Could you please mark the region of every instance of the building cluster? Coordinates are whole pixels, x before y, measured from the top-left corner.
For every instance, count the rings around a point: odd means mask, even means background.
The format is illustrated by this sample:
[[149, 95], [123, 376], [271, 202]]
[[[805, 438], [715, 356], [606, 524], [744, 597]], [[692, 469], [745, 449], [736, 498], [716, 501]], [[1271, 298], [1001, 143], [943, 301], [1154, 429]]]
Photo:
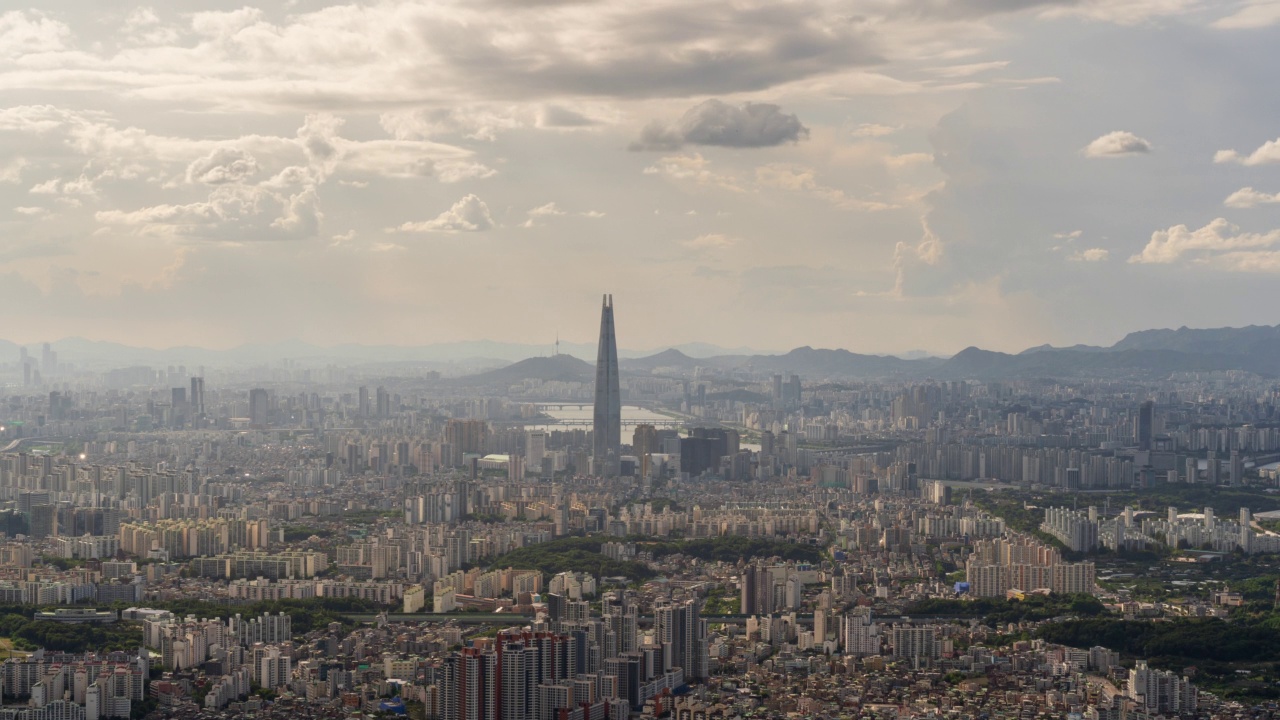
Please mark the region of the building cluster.
[[1097, 590], [1095, 564], [1091, 561], [1065, 562], [1057, 549], [1026, 535], [1012, 535], [1007, 538], [996, 538], [976, 542], [965, 566], [966, 579], [969, 585], [968, 592], [978, 597], [1004, 597], [1010, 593], [1043, 590], [1059, 593], [1076, 593], [1093, 594]]

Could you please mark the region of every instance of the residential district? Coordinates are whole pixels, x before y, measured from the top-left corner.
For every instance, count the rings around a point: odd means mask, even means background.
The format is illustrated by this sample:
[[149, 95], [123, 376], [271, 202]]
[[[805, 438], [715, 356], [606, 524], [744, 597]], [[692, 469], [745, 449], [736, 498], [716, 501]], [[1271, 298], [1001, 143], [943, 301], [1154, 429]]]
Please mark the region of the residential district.
[[0, 402], [0, 647], [1, 719], [94, 720], [101, 718], [339, 718], [399, 715], [434, 720], [600, 720], [604, 718], [1280, 718], [1280, 536], [1276, 532], [1280, 389], [1246, 372], [1197, 372], [1068, 380], [856, 380], [690, 364], [668, 353], [646, 364], [618, 363], [611, 298], [605, 298], [598, 362], [589, 374], [559, 372], [582, 361], [553, 354], [523, 369], [454, 376], [376, 366], [84, 369], [26, 349], [0, 373], [10, 381]]

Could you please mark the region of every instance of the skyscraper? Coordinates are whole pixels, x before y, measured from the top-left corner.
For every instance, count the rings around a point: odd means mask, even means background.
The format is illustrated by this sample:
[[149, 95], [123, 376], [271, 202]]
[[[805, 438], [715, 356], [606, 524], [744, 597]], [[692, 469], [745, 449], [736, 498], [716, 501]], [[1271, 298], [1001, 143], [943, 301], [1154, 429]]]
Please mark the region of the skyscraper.
[[594, 460], [598, 474], [605, 476], [616, 476], [618, 472], [621, 438], [621, 409], [618, 361], [613, 312], [612, 295], [605, 295], [603, 301], [599, 339], [593, 420]]
[[249, 401], [250, 417], [250, 424], [257, 427], [264, 427], [268, 424], [269, 410], [269, 399], [268, 390], [261, 388], [255, 388], [250, 391]]
[[682, 667], [686, 681], [707, 677], [706, 621], [701, 619], [699, 601], [695, 599], [660, 604], [655, 607], [655, 636], [666, 648], [666, 653], [671, 665]]
[[197, 418], [205, 415], [204, 386], [204, 377], [192, 377], [190, 380], [191, 389], [190, 396], [190, 406], [192, 417]]
[[1149, 400], [1143, 402], [1140, 406], [1137, 421], [1136, 436], [1139, 451], [1150, 451], [1152, 446], [1154, 419], [1154, 403]]

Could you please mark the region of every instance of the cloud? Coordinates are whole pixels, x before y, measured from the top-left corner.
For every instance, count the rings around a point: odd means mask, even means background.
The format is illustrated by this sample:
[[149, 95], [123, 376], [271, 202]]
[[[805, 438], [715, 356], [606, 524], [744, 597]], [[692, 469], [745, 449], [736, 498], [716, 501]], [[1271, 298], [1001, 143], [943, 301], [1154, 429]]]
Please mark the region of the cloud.
[[38, 216], [46, 214], [49, 212], [46, 208], [31, 206], [19, 206], [14, 208], [14, 211], [19, 214], [30, 217]]
[[1272, 194], [1257, 191], [1250, 187], [1246, 187], [1232, 193], [1224, 202], [1224, 206], [1235, 208], [1251, 208], [1259, 205], [1280, 203], [1280, 193]]
[[643, 173], [649, 175], [662, 175], [678, 181], [691, 181], [701, 185], [710, 185], [737, 192], [744, 192], [736, 179], [731, 176], [714, 172], [710, 168], [710, 162], [699, 153], [689, 155], [683, 154], [679, 155], [665, 156], [652, 165], [644, 169]]
[[[1241, 233], [1240, 228], [1220, 217], [1201, 228], [1192, 231], [1185, 225], [1178, 225], [1165, 230], [1154, 232], [1150, 240], [1141, 253], [1128, 258], [1130, 263], [1153, 264], [1170, 264], [1190, 253], [1206, 256], [1216, 253], [1269, 247], [1280, 242], [1280, 229], [1264, 233]], [[1232, 255], [1239, 261], [1239, 253]]]
[[686, 111], [679, 120], [670, 125], [654, 122], [644, 128], [638, 141], [629, 146], [633, 150], [676, 150], [687, 144], [744, 148], [769, 147], [808, 138], [809, 131], [794, 114], [783, 113], [778, 105], [748, 102], [736, 107], [716, 99], [709, 99]]
[[64, 49], [71, 35], [70, 28], [63, 23], [53, 20], [39, 12], [10, 11], [0, 14], [0, 57], [16, 57], [56, 52]]
[[182, 204], [160, 204], [129, 211], [107, 210], [95, 212], [95, 219], [103, 225], [121, 228], [140, 234], [189, 239], [199, 239], [233, 243], [314, 237], [318, 232], [322, 217], [314, 187], [309, 186], [292, 194], [279, 192], [264, 185], [252, 186], [225, 184], [214, 188], [206, 201]]
[[809, 194], [824, 200], [839, 208], [869, 211], [877, 211], [893, 209], [895, 205], [875, 200], [867, 200], [851, 197], [842, 190], [820, 184], [816, 178], [816, 172], [813, 168], [783, 164], [772, 164], [758, 167], [756, 171], [756, 181], [759, 186]]
[[1248, 155], [1242, 155], [1234, 150], [1222, 150], [1217, 152], [1214, 157], [1214, 163], [1225, 163], [1232, 162], [1247, 166], [1254, 166], [1273, 163], [1280, 163], [1280, 139], [1266, 142]]
[[187, 168], [186, 175], [187, 182], [214, 185], [244, 181], [256, 173], [258, 168], [255, 158], [244, 150], [224, 147], [215, 149], [209, 154], [192, 162]]
[[922, 217], [921, 221], [922, 235], [921, 240], [913, 246], [905, 242], [898, 241], [895, 245], [892, 262], [895, 278], [895, 282], [890, 294], [896, 297], [903, 297], [907, 265], [913, 261], [932, 266], [938, 265], [944, 253], [944, 246], [942, 241], [932, 229], [927, 219]]
[[554, 201], [541, 206], [529, 210], [527, 214], [528, 218], [521, 226], [525, 228], [530, 228], [535, 226], [538, 219], [547, 217], [562, 216], [567, 213], [559, 208]]
[[1110, 254], [1109, 250], [1102, 248], [1088, 248], [1073, 254], [1068, 258], [1073, 261], [1094, 263], [1105, 261], [1109, 258]]
[[1056, 239], [1065, 240], [1074, 240], [1079, 238], [1083, 234], [1083, 230], [1075, 230], [1073, 231], [1056, 233], [1052, 236]]
[[96, 181], [102, 179], [105, 175], [90, 177], [84, 173], [73, 179], [54, 178], [36, 185], [31, 188], [29, 192], [33, 194], [44, 195], [70, 195], [90, 196], [97, 194]]
[[732, 237], [722, 234], [704, 234], [681, 243], [690, 249], [699, 250], [722, 250], [732, 248], [740, 242], [737, 238]]
[[915, 165], [928, 164], [934, 162], [934, 156], [930, 153], [916, 152], [918, 153], [907, 153], [900, 155], [891, 155], [885, 158], [886, 165], [892, 168], [899, 169], [909, 167]]
[[400, 232], [441, 232], [448, 233], [485, 231], [491, 229], [494, 225], [488, 206], [474, 194], [468, 194], [432, 220], [419, 222], [407, 222], [392, 230]]
[[868, 123], [863, 123], [853, 130], [851, 134], [856, 137], [866, 137], [870, 138], [886, 136], [898, 131], [901, 127], [889, 126], [880, 124]]
[[1249, 252], [1229, 252], [1217, 257], [1214, 264], [1220, 269], [1237, 272], [1264, 273], [1280, 273], [1280, 251], [1251, 251]]
[[474, 105], [454, 108], [437, 108], [387, 112], [380, 115], [380, 124], [397, 139], [422, 139], [442, 136], [455, 135], [470, 139], [491, 142], [495, 141], [499, 132], [520, 127], [525, 123], [519, 118], [520, 112], [512, 107], [499, 107], [483, 105]]
[[577, 128], [595, 126], [599, 122], [583, 114], [559, 105], [549, 104], [540, 109], [537, 120], [537, 126], [543, 128]]
[[20, 183], [23, 171], [29, 164], [26, 159], [18, 157], [0, 165], [0, 183]]
[[1125, 155], [1149, 153], [1152, 148], [1150, 142], [1132, 133], [1124, 131], [1115, 131], [1097, 138], [1083, 149], [1084, 156], [1093, 158], [1121, 156]]
[[1233, 14], [1221, 18], [1211, 23], [1211, 27], [1226, 30], [1241, 30], [1267, 28], [1280, 22], [1280, 3], [1275, 0], [1251, 0]]

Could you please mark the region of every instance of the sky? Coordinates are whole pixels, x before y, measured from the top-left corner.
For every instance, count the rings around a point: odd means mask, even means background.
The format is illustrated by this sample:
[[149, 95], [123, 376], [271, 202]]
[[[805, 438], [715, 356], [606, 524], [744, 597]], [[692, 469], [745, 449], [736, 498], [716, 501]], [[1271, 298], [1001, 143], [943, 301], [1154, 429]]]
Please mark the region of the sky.
[[602, 293], [614, 295], [620, 346], [653, 348], [691, 342], [780, 350], [805, 345], [878, 353], [1112, 343], [1134, 329], [1280, 324], [1280, 92], [1280, 1], [1114, 0], [436, 0], [425, 2], [126, 3], [43, 0], [36, 9], [0, 9], [0, 301], [7, 310], [0, 336], [23, 344], [74, 336], [151, 347], [186, 345], [219, 348], [277, 340], [412, 345], [485, 339], [526, 343], [594, 340]]

